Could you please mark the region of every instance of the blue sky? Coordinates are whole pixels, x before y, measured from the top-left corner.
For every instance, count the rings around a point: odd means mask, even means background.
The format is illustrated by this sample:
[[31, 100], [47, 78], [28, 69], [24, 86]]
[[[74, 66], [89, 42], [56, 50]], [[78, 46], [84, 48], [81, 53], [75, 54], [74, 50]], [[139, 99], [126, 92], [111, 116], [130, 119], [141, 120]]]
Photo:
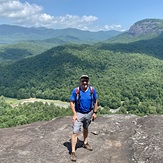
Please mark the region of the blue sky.
[[0, 0], [0, 24], [7, 24], [18, 25], [28, 27], [44, 27], [57, 29], [70, 28], [75, 28], [83, 30], [95, 31], [104, 30], [104, 31], [111, 30], [117, 30], [121, 31], [128, 30], [132, 25], [138, 21], [148, 18], [154, 18], [163, 19], [163, 5], [162, 0]]

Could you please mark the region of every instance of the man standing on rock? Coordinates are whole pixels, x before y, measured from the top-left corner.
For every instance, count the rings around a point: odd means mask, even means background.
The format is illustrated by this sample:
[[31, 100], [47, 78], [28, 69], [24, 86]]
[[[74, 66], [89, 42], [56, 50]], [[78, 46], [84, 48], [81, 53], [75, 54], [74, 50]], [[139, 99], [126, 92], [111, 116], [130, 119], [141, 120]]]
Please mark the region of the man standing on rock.
[[70, 105], [73, 115], [73, 120], [72, 118], [73, 126], [73, 132], [71, 142], [72, 150], [71, 157], [71, 161], [76, 161], [75, 149], [76, 147], [78, 134], [81, 130], [82, 125], [83, 127], [83, 134], [84, 142], [83, 147], [87, 149], [88, 150], [92, 151], [93, 149], [88, 142], [88, 128], [92, 120], [96, 119], [97, 109], [98, 104], [97, 97], [96, 89], [93, 87], [89, 86], [89, 77], [86, 75], [82, 75], [80, 78], [80, 86], [78, 87], [73, 89], [70, 99]]

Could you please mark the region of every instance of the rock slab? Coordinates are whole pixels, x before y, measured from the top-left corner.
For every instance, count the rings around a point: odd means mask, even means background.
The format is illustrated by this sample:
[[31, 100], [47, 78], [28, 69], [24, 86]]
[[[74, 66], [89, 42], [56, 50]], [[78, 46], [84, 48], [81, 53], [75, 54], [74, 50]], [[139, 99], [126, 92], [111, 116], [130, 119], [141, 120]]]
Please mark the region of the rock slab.
[[[133, 115], [103, 115], [105, 116], [100, 116], [90, 125], [89, 132], [89, 142], [93, 147], [93, 151], [88, 151], [82, 147], [83, 142], [82, 133], [79, 134], [76, 153], [78, 163], [148, 163], [163, 163], [163, 115], [155, 115], [140, 117]], [[70, 161], [72, 124], [71, 123], [71, 117], [64, 117], [60, 118], [57, 118], [50, 121], [45, 121], [33, 123], [28, 125], [24, 125], [12, 128], [0, 129], [0, 163], [68, 163], [72, 161]]]

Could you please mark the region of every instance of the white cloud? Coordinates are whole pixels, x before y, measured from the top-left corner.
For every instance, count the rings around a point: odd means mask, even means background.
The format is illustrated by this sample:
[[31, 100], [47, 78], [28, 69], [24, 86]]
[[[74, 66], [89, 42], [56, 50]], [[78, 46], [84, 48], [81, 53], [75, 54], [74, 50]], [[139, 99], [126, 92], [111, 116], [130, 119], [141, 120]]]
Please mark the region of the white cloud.
[[[0, 18], [4, 18], [10, 20], [13, 24], [18, 25], [32, 27], [30, 26], [37, 27], [57, 28], [77, 28], [83, 30], [87, 30], [98, 31], [99, 29], [95, 29], [93, 25], [93, 23], [97, 21], [98, 19], [97, 17], [93, 16], [92, 15], [88, 16], [85, 15], [81, 17], [76, 15], [72, 15], [68, 14], [64, 16], [61, 16], [57, 17], [44, 13], [43, 8], [43, 7], [36, 4], [22, 3], [18, 0], [0, 0], [1, 5], [0, 6]], [[101, 28], [102, 30], [106, 30], [115, 29], [121, 28], [121, 26], [115, 25], [110, 26], [106, 25], [105, 27]]]
[[[42, 11], [42, 7], [34, 4], [32, 5], [28, 3], [27, 2], [23, 4], [24, 3], [21, 3], [17, 0], [9, 0], [6, 2], [7, 1], [0, 0], [1, 4], [0, 9], [0, 17], [10, 18], [14, 18], [19, 20], [21, 18], [25, 18], [32, 15], [36, 14]], [[2, 1], [4, 2], [1, 2]]]
[[122, 26], [120, 25], [105, 25], [104, 28], [106, 30], [121, 30], [122, 28]]
[[58, 22], [59, 25], [66, 27], [79, 28], [80, 26], [80, 29], [84, 29], [84, 28], [87, 24], [88, 26], [99, 18], [92, 16], [85, 16], [85, 15], [81, 17], [80, 17], [76, 15], [70, 15], [68, 14], [63, 17], [59, 16], [61, 17], [58, 17], [54, 18], [55, 20], [56, 23], [57, 21], [56, 26]]

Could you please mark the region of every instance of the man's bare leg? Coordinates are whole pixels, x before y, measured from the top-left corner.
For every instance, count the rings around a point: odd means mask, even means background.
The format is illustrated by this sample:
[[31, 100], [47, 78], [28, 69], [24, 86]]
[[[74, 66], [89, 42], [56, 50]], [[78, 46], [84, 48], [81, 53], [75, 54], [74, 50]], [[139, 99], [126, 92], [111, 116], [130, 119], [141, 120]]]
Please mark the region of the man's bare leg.
[[72, 148], [72, 152], [75, 152], [76, 145], [77, 143], [77, 135], [78, 134], [74, 133], [73, 132], [71, 142]]
[[88, 127], [87, 129], [83, 129], [83, 131], [84, 143], [83, 147], [90, 151], [94, 150], [93, 149], [88, 143]]
[[84, 144], [87, 144], [88, 142], [88, 127], [87, 129], [83, 129], [83, 132]]

